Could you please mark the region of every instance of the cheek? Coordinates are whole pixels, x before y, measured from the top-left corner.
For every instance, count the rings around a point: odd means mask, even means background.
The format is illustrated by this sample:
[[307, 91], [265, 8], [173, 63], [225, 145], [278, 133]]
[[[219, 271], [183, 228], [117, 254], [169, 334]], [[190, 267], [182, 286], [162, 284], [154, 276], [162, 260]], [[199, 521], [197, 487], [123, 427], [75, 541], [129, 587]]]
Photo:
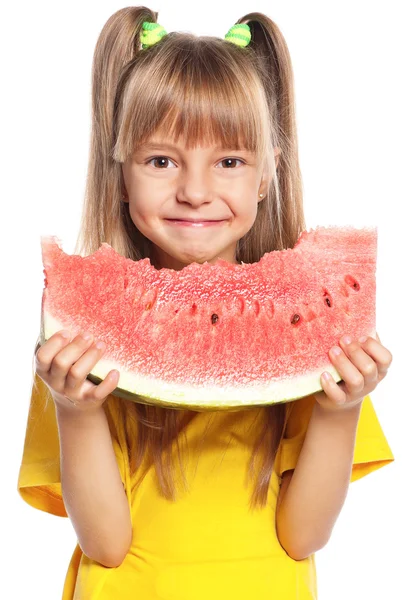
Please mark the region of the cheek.
[[245, 202], [242, 208], [242, 212], [240, 214], [240, 219], [243, 223], [243, 228], [245, 231], [245, 233], [251, 229], [256, 221], [258, 209], [258, 203], [254, 199], [250, 199], [250, 201]]
[[130, 210], [131, 214], [137, 213], [141, 214], [145, 213], [150, 212], [153, 206], [153, 194], [150, 189], [143, 180], [139, 177], [135, 179], [133, 178], [131, 182], [132, 186], [131, 187], [130, 200], [129, 198]]
[[132, 195], [129, 202], [129, 212], [132, 220], [136, 227], [145, 235], [152, 229], [156, 228], [156, 220], [159, 210], [157, 203], [153, 202], [152, 194], [146, 192], [144, 193], [138, 189], [136, 195]]
[[129, 212], [132, 219], [136, 226], [148, 219], [147, 218], [147, 207], [146, 203], [132, 196], [129, 203]]
[[242, 219], [246, 221], [250, 221], [254, 222], [257, 215], [258, 206], [258, 202], [253, 198], [245, 193], [244, 197], [239, 199], [233, 206], [235, 214]]

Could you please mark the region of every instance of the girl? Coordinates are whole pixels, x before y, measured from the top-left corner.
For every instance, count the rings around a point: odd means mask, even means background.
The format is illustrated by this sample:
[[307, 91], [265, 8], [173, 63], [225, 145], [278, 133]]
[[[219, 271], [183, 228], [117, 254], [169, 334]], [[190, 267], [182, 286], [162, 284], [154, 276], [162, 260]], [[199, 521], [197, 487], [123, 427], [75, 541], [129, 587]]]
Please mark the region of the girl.
[[[209, 598], [299, 600], [317, 599], [314, 553], [327, 543], [346, 496], [349, 483], [394, 460], [368, 395], [386, 375], [392, 356], [379, 340], [368, 337], [350, 340], [348, 331], [329, 355], [344, 381], [338, 385], [324, 373], [321, 380], [323, 391], [294, 402], [232, 412], [196, 412], [157, 408], [125, 401], [113, 395], [120, 375], [113, 370], [97, 387], [85, 379], [106, 348], [84, 332], [71, 340], [68, 332], [58, 332], [35, 352], [36, 370], [18, 488], [23, 499], [37, 509], [70, 518], [78, 538], [65, 581], [62, 600], [196, 599]], [[276, 24], [260, 12], [248, 14], [221, 39], [166, 32], [157, 22], [158, 14], [144, 7], [129, 7], [115, 13], [104, 26], [96, 46], [93, 68], [93, 122], [86, 201], [76, 252], [89, 254], [105, 241], [134, 261], [148, 256], [155, 267], [180, 270], [192, 261], [214, 263], [219, 256], [233, 263], [258, 261], [265, 252], [292, 247], [305, 227], [295, 125], [292, 70], [287, 46]]]

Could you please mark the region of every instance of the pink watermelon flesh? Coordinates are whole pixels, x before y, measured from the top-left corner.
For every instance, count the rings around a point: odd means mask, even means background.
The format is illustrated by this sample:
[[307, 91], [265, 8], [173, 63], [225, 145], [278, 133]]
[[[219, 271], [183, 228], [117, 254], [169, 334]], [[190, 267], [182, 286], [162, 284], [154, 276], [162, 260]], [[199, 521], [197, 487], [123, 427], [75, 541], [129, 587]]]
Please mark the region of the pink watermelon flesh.
[[329, 360], [328, 351], [345, 333], [355, 338], [365, 335], [375, 336], [375, 281], [377, 229], [357, 229], [350, 227], [319, 227], [302, 234], [294, 248], [265, 254], [258, 263], [235, 265], [220, 259], [215, 265], [193, 263], [178, 271], [167, 269], [156, 270], [147, 259], [133, 261], [123, 257], [105, 242], [94, 254], [85, 257], [64, 254], [56, 237], [41, 237], [45, 282], [42, 303], [41, 343], [61, 329], [69, 329], [72, 336], [87, 330], [107, 344], [106, 352], [88, 376], [91, 381], [100, 382], [113, 367], [120, 371], [120, 379], [114, 394], [135, 401], [179, 408], [204, 409], [227, 409], [289, 401], [321, 390], [320, 374], [327, 369], [338, 382], [341, 378]]

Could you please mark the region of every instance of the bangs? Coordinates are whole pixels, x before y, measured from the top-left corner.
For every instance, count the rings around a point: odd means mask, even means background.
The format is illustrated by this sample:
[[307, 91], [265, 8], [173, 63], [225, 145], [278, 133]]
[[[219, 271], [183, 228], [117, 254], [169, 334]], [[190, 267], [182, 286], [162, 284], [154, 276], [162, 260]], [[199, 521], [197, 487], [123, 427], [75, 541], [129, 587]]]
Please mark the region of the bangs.
[[248, 48], [241, 49], [228, 42], [214, 38], [193, 37], [187, 34], [171, 33], [148, 51], [141, 51], [123, 75], [117, 93], [116, 112], [114, 116], [115, 143], [112, 157], [118, 162], [124, 162], [136, 149], [146, 142], [156, 133], [166, 140], [177, 142], [180, 137], [184, 138], [187, 150], [199, 145], [216, 145], [223, 148], [239, 150], [244, 149], [254, 153], [260, 163], [272, 147], [270, 117], [263, 87], [251, 64], [253, 58]]

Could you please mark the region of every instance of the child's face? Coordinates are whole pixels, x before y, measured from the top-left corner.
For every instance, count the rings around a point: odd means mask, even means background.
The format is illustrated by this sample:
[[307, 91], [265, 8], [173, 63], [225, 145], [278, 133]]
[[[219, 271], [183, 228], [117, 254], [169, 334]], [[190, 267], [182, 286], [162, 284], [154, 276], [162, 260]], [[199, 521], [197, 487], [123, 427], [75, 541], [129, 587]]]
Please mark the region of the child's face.
[[[175, 144], [154, 136], [146, 145], [138, 149], [123, 165], [123, 176], [126, 189], [124, 193], [125, 201], [129, 202], [129, 209], [132, 220], [140, 232], [152, 242], [153, 253], [151, 262], [159, 268], [164, 267], [180, 270], [191, 262], [214, 264], [218, 257], [236, 264], [236, 242], [251, 229], [256, 217], [260, 193], [264, 194], [269, 182], [267, 176], [260, 170], [255, 156], [247, 151], [223, 150], [209, 146], [200, 146], [186, 151], [181, 139]], [[208, 226], [184, 226], [169, 220], [215, 220], [215, 224]]]

